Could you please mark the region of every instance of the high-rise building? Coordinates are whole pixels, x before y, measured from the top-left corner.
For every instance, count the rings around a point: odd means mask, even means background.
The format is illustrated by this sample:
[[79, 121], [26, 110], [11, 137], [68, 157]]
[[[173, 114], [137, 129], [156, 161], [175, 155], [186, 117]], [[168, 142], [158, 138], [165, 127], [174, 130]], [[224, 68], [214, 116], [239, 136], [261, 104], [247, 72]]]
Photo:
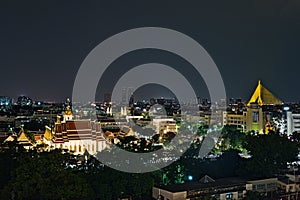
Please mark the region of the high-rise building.
[[25, 106], [32, 106], [33, 102], [31, 98], [24, 96], [19, 96], [17, 102], [16, 101], [17, 105], [18, 105], [22, 107]]
[[128, 105], [131, 97], [132, 97], [132, 96], [134, 92], [134, 88], [133, 87], [130, 87], [126, 88], [122, 88], [122, 92], [121, 103], [123, 105]]
[[0, 99], [0, 106], [11, 106], [12, 104], [12, 99], [6, 96], [1, 96]]
[[126, 103], [126, 98], [127, 94], [126, 96], [127, 92], [126, 88], [122, 88], [122, 92], [121, 103], [125, 105]]

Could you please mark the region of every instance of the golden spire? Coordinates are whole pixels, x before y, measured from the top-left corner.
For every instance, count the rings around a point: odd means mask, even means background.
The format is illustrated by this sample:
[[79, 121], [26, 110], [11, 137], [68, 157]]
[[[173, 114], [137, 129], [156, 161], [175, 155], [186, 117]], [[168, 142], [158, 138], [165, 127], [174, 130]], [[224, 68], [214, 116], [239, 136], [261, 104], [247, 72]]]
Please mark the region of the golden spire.
[[44, 134], [44, 138], [47, 140], [51, 140], [52, 138], [52, 134], [50, 128], [46, 127], [45, 133]]
[[268, 90], [262, 85], [260, 80], [259, 79], [258, 84], [252, 96], [247, 105], [250, 106], [250, 103], [256, 103], [261, 106], [264, 105], [275, 105], [282, 104], [282, 101], [280, 100], [276, 97]]
[[67, 105], [65, 113], [63, 114], [68, 115], [73, 115], [71, 110], [69, 105], [68, 107]]
[[58, 115], [57, 114], [56, 124], [60, 124], [61, 122], [60, 116]]

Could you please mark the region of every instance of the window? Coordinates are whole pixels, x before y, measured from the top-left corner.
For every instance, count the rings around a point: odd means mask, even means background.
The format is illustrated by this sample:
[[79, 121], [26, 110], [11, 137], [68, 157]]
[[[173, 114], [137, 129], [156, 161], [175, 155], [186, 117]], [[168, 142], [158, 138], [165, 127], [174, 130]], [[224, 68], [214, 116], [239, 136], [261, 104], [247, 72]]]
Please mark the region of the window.
[[265, 186], [267, 185], [263, 184], [258, 184], [257, 187], [257, 189], [265, 189]]
[[267, 186], [267, 188], [273, 188], [277, 185], [274, 183], [268, 183]]
[[257, 112], [252, 112], [252, 116], [253, 120], [252, 118], [253, 122], [258, 122], [259, 120], [259, 113]]
[[233, 198], [233, 194], [231, 193], [227, 193], [226, 195], [226, 199], [232, 199]]

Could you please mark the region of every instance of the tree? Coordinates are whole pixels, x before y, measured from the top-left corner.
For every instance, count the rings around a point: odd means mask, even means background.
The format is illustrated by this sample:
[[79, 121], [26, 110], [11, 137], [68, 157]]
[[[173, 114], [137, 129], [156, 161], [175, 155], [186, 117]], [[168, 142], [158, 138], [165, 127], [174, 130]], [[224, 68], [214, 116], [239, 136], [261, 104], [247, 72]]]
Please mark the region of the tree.
[[184, 183], [185, 172], [185, 168], [183, 164], [179, 160], [166, 167], [162, 170], [162, 183], [165, 185], [176, 184], [180, 183]]
[[196, 135], [201, 136], [205, 136], [207, 133], [209, 126], [207, 125], [202, 125], [200, 126], [199, 126], [197, 130]]
[[83, 174], [73, 169], [68, 167], [74, 157], [74, 156], [68, 153], [63, 153], [59, 150], [55, 150], [48, 152], [37, 152], [35, 149], [27, 153], [24, 153], [17, 158], [18, 166], [14, 172], [10, 182], [3, 191], [3, 196], [14, 196], [18, 199], [84, 199], [91, 198], [93, 193], [90, 188], [88, 183], [84, 178]]
[[274, 174], [279, 172], [280, 169], [285, 169], [287, 165], [287, 162], [291, 162], [295, 161], [297, 156], [298, 152], [297, 144], [288, 139], [287, 136], [280, 135], [272, 131], [267, 135], [247, 136], [246, 143], [246, 149], [250, 151], [252, 158], [245, 161], [245, 167], [246, 173], [254, 174], [258, 176], [270, 176]]
[[295, 142], [297, 145], [299, 149], [300, 147], [300, 134], [297, 132], [293, 132], [291, 136], [291, 140]]
[[228, 150], [229, 148], [238, 150], [242, 150], [244, 145], [243, 144], [244, 140], [245, 142], [246, 135], [240, 131], [234, 126], [230, 125], [225, 125], [222, 130], [222, 139], [223, 139], [221, 148], [225, 150]]
[[[0, 172], [1, 170], [0, 177], [0, 191], [6, 186], [8, 185], [11, 179], [11, 172], [12, 172], [16, 169], [18, 165], [17, 158], [22, 152], [23, 154], [25, 150], [24, 149], [21, 145], [17, 145], [15, 140], [11, 142], [5, 142], [7, 143], [1, 145], [0, 154]], [[3, 196], [0, 192], [0, 197]]]

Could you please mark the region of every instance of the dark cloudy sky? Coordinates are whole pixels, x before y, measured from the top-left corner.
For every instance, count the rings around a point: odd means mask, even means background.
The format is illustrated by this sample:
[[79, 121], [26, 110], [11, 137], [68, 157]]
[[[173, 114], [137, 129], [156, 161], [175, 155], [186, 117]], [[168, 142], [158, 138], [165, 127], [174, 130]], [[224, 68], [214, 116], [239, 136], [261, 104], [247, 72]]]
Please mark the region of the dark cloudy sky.
[[[257, 84], [257, 80], [261, 79], [263, 84], [280, 98], [285, 101], [300, 101], [299, 81], [300, 73], [300, 0], [266, 0], [186, 1], [146, 1], [80, 1], [76, 0], [70, 1], [54, 0], [28, 1], [1, 1], [0, 6], [0, 64], [1, 68], [0, 89], [0, 95], [6, 95], [14, 98], [22, 94], [27, 95], [35, 99], [60, 101], [71, 95], [74, 80], [77, 72], [83, 60], [92, 49], [105, 39], [124, 30], [140, 27], [150, 26], [170, 28], [181, 32], [195, 39], [207, 50], [217, 65], [222, 75], [228, 96], [248, 99]], [[171, 65], [178, 65], [189, 77], [189, 67], [181, 61], [163, 52], [136, 52], [136, 55], [129, 55], [116, 61], [111, 72], [107, 73], [106, 80], [117, 79], [124, 70], [117, 70], [122, 66], [130, 66], [154, 61]], [[199, 90], [201, 94], [202, 82], [199, 78]], [[197, 79], [190, 73], [191, 79]]]

